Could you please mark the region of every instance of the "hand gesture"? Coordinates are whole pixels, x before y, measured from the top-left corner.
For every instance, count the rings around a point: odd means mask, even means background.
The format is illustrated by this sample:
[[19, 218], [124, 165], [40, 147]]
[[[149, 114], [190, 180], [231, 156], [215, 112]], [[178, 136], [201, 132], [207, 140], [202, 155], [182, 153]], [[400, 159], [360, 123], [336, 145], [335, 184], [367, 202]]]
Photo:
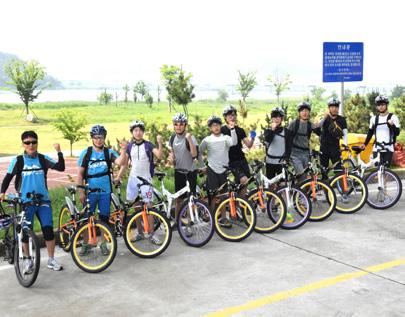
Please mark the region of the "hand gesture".
[[278, 125], [277, 123], [273, 122], [271, 124], [271, 128], [274, 132], [275, 131]]
[[128, 145], [128, 141], [124, 139], [125, 140], [121, 140], [119, 143], [120, 149], [125, 151]]
[[59, 143], [55, 143], [54, 145], [53, 143], [54, 148], [58, 153], [61, 152], [61, 148]]
[[157, 135], [156, 139], [158, 144], [162, 144], [163, 142], [163, 137], [161, 135]]
[[192, 137], [193, 136], [189, 133], [186, 133], [185, 138], [190, 141], [191, 141]]

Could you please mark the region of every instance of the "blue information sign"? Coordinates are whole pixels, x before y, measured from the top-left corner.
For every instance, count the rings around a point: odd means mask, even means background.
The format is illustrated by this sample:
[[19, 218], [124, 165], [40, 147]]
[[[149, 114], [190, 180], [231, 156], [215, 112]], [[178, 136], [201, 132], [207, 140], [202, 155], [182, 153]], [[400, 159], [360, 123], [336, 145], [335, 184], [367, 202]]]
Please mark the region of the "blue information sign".
[[364, 47], [362, 42], [323, 42], [323, 82], [338, 82], [363, 81], [363, 57]]

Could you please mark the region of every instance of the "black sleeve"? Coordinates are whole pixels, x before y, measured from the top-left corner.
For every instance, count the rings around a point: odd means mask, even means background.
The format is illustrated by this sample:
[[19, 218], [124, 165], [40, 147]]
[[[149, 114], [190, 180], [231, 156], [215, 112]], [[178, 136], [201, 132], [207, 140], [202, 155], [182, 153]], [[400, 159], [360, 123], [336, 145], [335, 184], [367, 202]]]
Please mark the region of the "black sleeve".
[[286, 141], [285, 150], [285, 158], [288, 159], [289, 159], [291, 154], [293, 141], [293, 134], [289, 129], [285, 128], [285, 143]]
[[265, 129], [264, 132], [264, 138], [265, 142], [268, 142], [266, 143], [271, 144], [274, 138], [275, 134], [273, 130], [271, 129]]
[[345, 118], [346, 117], [342, 117], [342, 127], [341, 125], [342, 130], [345, 129], [347, 129], [347, 122]]
[[364, 144], [367, 146], [371, 139], [374, 133], [374, 129], [369, 129], [365, 140]]
[[0, 193], [5, 193], [7, 190], [9, 186], [11, 181], [14, 176], [13, 174], [7, 173], [3, 180], [2, 185], [1, 183], [1, 188]]
[[52, 162], [47, 161], [49, 165], [49, 162], [50, 164], [49, 168], [53, 169], [54, 170], [61, 171], [61, 172], [65, 170], [65, 163], [64, 159], [63, 154], [64, 153], [60, 152], [58, 154], [58, 162], [54, 164], [51, 163]]
[[223, 133], [225, 135], [229, 135], [229, 136], [231, 135], [230, 130], [229, 128], [228, 130], [228, 127], [224, 125], [224, 126], [221, 127], [221, 133]]
[[245, 130], [242, 128], [237, 129], [239, 130], [240, 141], [241, 140], [242, 140], [246, 138], [247, 136]]
[[318, 127], [312, 130], [317, 136], [319, 136], [321, 135], [321, 129], [322, 128]]

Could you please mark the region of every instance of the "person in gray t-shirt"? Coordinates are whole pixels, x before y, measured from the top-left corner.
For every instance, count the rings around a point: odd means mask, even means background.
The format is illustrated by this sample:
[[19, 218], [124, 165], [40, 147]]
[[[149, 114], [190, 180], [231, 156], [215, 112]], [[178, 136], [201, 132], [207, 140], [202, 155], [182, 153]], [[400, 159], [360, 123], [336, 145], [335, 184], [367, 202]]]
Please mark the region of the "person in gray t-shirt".
[[310, 137], [313, 130], [319, 135], [319, 132], [316, 125], [311, 122], [310, 119], [311, 105], [307, 102], [302, 102], [297, 106], [298, 114], [298, 118], [290, 123], [288, 127], [289, 130], [292, 131], [293, 137], [292, 149], [291, 154], [291, 159], [294, 166], [296, 172], [299, 176], [302, 175], [309, 162], [310, 141]]
[[[186, 180], [189, 181], [191, 192], [195, 194], [196, 192], [197, 177], [196, 164], [196, 159], [198, 155], [198, 144], [194, 136], [187, 132], [188, 118], [182, 113], [178, 113], [173, 116], [173, 124], [175, 132], [171, 137], [169, 141], [169, 147], [170, 151], [169, 156], [169, 160], [173, 163], [175, 171], [174, 178], [176, 192], [180, 190], [186, 186]], [[186, 194], [176, 199], [175, 219], [176, 219], [180, 210], [183, 199], [186, 197]], [[178, 170], [187, 170], [188, 174], [180, 173]], [[177, 228], [175, 223], [173, 229]]]

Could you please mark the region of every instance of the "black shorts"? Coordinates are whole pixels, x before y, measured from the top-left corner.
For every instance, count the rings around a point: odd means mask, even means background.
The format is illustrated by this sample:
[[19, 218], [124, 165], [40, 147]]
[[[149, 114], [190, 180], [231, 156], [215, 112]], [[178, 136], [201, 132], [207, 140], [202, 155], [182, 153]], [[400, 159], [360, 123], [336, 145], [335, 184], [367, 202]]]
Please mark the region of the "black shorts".
[[240, 179], [245, 176], [249, 178], [251, 175], [249, 166], [246, 160], [242, 160], [238, 161], [229, 162], [230, 167], [235, 169], [236, 170], [234, 174], [236, 182], [238, 182], [239, 184]]
[[266, 177], [270, 180], [282, 172], [282, 165], [280, 164], [270, 164], [266, 163]]
[[[388, 167], [390, 167], [392, 161], [393, 153], [388, 151], [386, 152], [380, 152], [380, 162], [383, 163]], [[373, 152], [373, 158], [376, 158], [378, 154], [376, 153], [378, 152]]]
[[214, 171], [208, 166], [207, 169], [207, 183], [206, 181], [207, 187], [207, 191], [212, 191], [217, 189], [225, 183], [226, 183], [227, 179], [226, 174], [225, 172], [220, 174], [218, 174]]
[[[175, 187], [175, 191], [177, 192], [186, 186], [186, 178], [188, 179], [190, 186], [190, 190], [195, 196], [196, 192], [197, 176], [197, 171], [191, 171], [187, 174], [183, 174], [179, 172], [175, 169], [174, 177]], [[187, 194], [183, 194], [180, 198], [185, 198]]]

